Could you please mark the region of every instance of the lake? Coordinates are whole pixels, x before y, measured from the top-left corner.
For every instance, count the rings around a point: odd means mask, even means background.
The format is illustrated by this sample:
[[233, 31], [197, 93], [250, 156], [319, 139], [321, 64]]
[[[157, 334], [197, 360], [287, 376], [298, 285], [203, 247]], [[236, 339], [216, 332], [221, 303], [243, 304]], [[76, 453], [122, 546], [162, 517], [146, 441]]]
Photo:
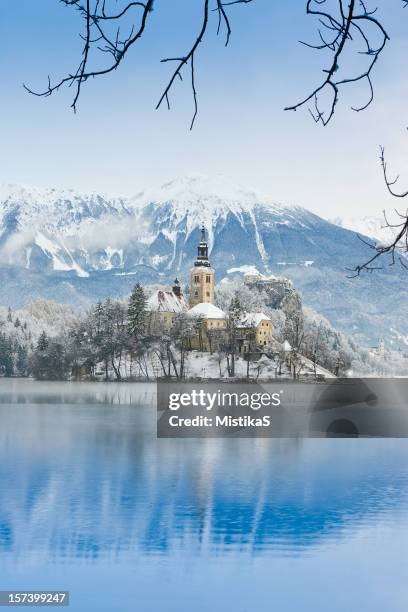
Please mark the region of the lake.
[[408, 439], [156, 439], [155, 386], [150, 384], [80, 383], [45, 383], [0, 378], [0, 590], [70, 590], [70, 610], [77, 612], [175, 611], [179, 612], [272, 611], [283, 612], [406, 611], [408, 604]]

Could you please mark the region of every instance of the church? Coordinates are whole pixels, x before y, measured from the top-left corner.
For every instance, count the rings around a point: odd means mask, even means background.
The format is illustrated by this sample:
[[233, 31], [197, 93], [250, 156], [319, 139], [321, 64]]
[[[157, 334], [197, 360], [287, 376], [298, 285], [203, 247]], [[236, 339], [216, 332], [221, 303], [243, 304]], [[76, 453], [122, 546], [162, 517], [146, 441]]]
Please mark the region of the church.
[[[203, 224], [200, 231], [200, 237], [197, 249], [197, 257], [190, 271], [189, 296], [188, 303], [182, 292], [180, 283], [176, 277], [172, 290], [157, 289], [147, 301], [147, 309], [150, 313], [149, 320], [149, 333], [165, 333], [170, 331], [177, 316], [184, 314], [191, 319], [196, 331], [190, 340], [191, 349], [209, 352], [218, 350], [227, 333], [229, 323], [227, 314], [215, 305], [215, 271], [209, 260], [209, 249], [206, 230]], [[263, 313], [245, 313], [236, 325], [235, 333], [237, 352], [243, 354], [256, 348], [259, 349], [268, 347], [272, 341], [272, 320]]]

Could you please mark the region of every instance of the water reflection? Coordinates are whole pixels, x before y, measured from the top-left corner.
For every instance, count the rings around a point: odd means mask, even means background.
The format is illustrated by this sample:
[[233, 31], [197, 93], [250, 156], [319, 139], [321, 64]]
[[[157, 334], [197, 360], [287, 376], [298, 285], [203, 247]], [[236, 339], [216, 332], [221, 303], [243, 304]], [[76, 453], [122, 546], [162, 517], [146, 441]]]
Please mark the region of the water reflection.
[[408, 444], [403, 440], [272, 440], [264, 439], [232, 440], [155, 440], [155, 412], [151, 404], [155, 388], [145, 385], [92, 386], [33, 388], [27, 383], [24, 392], [5, 386], [0, 406], [0, 553], [3, 561], [42, 560], [55, 563], [108, 561], [112, 563], [136, 561], [142, 555], [169, 556], [180, 550], [191, 556], [266, 555], [306, 555], [315, 548], [352, 537], [355, 530], [375, 524], [392, 525], [404, 523], [408, 504]]

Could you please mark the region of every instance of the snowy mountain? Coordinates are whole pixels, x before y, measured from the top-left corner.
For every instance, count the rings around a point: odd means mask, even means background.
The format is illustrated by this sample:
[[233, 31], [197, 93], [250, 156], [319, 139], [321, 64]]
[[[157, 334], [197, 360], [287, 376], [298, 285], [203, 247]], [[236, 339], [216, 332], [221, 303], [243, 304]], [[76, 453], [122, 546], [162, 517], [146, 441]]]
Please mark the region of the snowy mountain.
[[[387, 224], [384, 215], [379, 215], [375, 216], [370, 216], [343, 218], [338, 217], [330, 220], [333, 223], [342, 227], [356, 232], [363, 236], [369, 236], [377, 243], [387, 243], [392, 240], [396, 232], [396, 230], [387, 226]], [[394, 224], [399, 222], [394, 211], [392, 211], [387, 217], [389, 223]]]
[[216, 270], [216, 280], [255, 268], [263, 273], [290, 277], [302, 292], [304, 300], [344, 332], [354, 334], [359, 342], [374, 343], [382, 336], [392, 341], [408, 336], [408, 325], [404, 311], [407, 295], [406, 273], [394, 267], [362, 278], [349, 279], [346, 269], [366, 260], [372, 251], [358, 239], [356, 233], [327, 221], [300, 207], [287, 207], [276, 203], [254, 191], [232, 183], [223, 177], [212, 179], [199, 175], [175, 180], [158, 188], [140, 192], [132, 198], [112, 198], [98, 194], [82, 195], [72, 191], [38, 190], [9, 186], [0, 187], [0, 280], [3, 291], [2, 302], [18, 307], [34, 297], [43, 297], [74, 305], [85, 306], [106, 295], [125, 296], [136, 279], [144, 283], [169, 283], [177, 273], [184, 281], [195, 257], [200, 225], [204, 221], [209, 234], [211, 260]]
[[98, 194], [80, 195], [71, 190], [59, 191], [54, 189], [46, 190], [33, 190], [21, 187], [3, 185], [0, 189], [0, 262], [20, 266], [33, 270], [75, 271], [79, 276], [87, 276], [87, 269], [106, 269], [113, 266], [110, 261], [116, 251], [108, 248], [98, 252], [98, 247], [106, 244], [112, 224], [119, 223], [122, 227], [126, 218], [133, 214], [127, 209], [123, 199], [107, 199]]
[[260, 199], [254, 192], [229, 183], [221, 177], [211, 180], [206, 177], [197, 176], [183, 178], [164, 185], [158, 189], [142, 192], [129, 200], [108, 198], [99, 194], [81, 195], [71, 191], [48, 190], [44, 191], [8, 186], [0, 188], [0, 262], [24, 267], [31, 270], [75, 271], [79, 276], [87, 277], [90, 272], [115, 269], [130, 272], [137, 265], [148, 265], [160, 272], [180, 263], [180, 256], [199, 225], [204, 222], [208, 229], [210, 244], [215, 244], [215, 232], [231, 218], [243, 228], [251, 226], [260, 258], [266, 263], [268, 258], [257, 227], [256, 212], [266, 207], [278, 222], [295, 225], [302, 209], [296, 212]]

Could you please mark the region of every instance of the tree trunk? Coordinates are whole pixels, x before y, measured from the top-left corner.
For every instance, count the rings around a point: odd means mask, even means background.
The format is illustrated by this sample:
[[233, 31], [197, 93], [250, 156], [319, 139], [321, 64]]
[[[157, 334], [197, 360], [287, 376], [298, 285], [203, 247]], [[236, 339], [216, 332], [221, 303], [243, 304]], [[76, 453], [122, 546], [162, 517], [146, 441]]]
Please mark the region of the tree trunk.
[[113, 355], [111, 358], [111, 363], [113, 370], [114, 370], [117, 381], [121, 381], [122, 379], [120, 371], [120, 367], [118, 368], [115, 363], [115, 359]]

